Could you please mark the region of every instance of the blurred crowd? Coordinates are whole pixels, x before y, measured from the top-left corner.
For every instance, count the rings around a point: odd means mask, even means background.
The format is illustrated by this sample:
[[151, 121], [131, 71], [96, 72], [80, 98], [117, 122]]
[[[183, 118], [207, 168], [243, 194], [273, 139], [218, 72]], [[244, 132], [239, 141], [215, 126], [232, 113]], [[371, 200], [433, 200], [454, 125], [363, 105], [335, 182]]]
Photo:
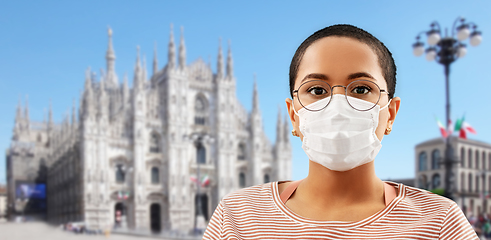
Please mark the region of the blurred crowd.
[[102, 231], [98, 230], [90, 230], [86, 228], [84, 223], [82, 222], [69, 222], [65, 224], [60, 225], [62, 226], [60, 227], [65, 231], [72, 232], [76, 234], [102, 234]]
[[477, 216], [473, 215], [475, 214], [469, 214], [468, 219], [470, 223], [473, 227], [480, 239], [491, 239], [491, 214], [485, 214], [481, 213]]

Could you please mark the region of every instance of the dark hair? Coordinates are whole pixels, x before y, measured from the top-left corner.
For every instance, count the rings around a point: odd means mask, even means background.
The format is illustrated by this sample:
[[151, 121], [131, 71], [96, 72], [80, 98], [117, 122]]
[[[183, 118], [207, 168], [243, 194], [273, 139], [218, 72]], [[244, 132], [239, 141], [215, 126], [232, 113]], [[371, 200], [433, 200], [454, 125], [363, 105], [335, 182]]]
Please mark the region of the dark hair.
[[303, 41], [296, 51], [292, 59], [290, 66], [289, 78], [290, 82], [290, 93], [293, 98], [293, 92], [300, 64], [306, 49], [316, 41], [323, 38], [331, 36], [346, 37], [354, 39], [366, 44], [374, 51], [378, 58], [379, 65], [381, 68], [383, 77], [384, 77], [387, 84], [389, 95], [389, 99], [393, 98], [395, 90], [396, 80], [396, 66], [391, 53], [383, 43], [372, 35], [364, 30], [354, 26], [345, 24], [341, 24], [339, 25], [333, 25], [319, 30]]

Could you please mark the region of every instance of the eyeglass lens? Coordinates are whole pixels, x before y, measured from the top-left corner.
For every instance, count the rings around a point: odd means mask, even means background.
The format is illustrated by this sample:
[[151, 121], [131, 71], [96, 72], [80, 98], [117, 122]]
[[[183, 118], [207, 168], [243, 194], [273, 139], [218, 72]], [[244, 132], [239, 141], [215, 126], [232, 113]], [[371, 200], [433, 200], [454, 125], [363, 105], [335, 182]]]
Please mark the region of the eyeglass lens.
[[[365, 111], [373, 108], [378, 102], [380, 98], [381, 91], [377, 84], [371, 81], [365, 80], [357, 80], [350, 83], [346, 88], [347, 101], [355, 110]], [[313, 105], [310, 104], [332, 96], [332, 88], [327, 82], [319, 80], [312, 80], [302, 84], [298, 90], [298, 99], [302, 106], [308, 110], [313, 111], [318, 111], [323, 109], [330, 103], [328, 102], [324, 105], [315, 104]], [[369, 105], [364, 104], [362, 106], [351, 100], [347, 97], [351, 97], [373, 103], [373, 105], [367, 104]]]

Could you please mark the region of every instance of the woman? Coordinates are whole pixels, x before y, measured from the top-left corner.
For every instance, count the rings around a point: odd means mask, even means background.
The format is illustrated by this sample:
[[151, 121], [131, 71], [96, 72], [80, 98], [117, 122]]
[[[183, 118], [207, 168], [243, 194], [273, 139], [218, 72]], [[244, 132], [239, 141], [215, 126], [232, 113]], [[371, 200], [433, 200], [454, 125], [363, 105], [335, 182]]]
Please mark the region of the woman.
[[276, 182], [246, 188], [224, 197], [216, 209], [204, 235], [204, 239], [478, 239], [459, 207], [452, 201], [426, 191], [390, 182], [383, 182], [375, 175], [374, 160], [381, 147], [382, 138], [391, 132], [401, 101], [399, 97], [394, 97], [396, 78], [396, 67], [390, 51], [377, 39], [366, 31], [350, 25], [335, 25], [320, 30], [309, 37], [298, 47], [290, 66], [290, 91], [292, 98], [285, 100], [293, 127], [292, 133], [303, 141], [302, 147], [309, 157], [309, 174], [304, 180], [293, 182]]

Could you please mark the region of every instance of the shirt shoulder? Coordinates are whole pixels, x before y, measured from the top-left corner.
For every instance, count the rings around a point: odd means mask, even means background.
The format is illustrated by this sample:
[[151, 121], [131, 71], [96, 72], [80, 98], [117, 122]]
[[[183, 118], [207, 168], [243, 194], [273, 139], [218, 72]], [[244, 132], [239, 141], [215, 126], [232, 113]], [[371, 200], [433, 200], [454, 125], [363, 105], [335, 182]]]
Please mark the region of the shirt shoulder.
[[223, 198], [221, 202], [224, 207], [232, 207], [245, 204], [247, 205], [252, 204], [257, 204], [261, 202], [267, 202], [272, 200], [272, 184], [276, 183], [264, 183], [266, 184], [261, 184], [245, 188], [243, 188], [228, 194]]
[[447, 198], [419, 188], [404, 186], [404, 191], [405, 197], [394, 211], [397, 212], [404, 212], [409, 223], [409, 216], [420, 220], [419, 223], [423, 223], [428, 227], [438, 229], [439, 235], [439, 239], [478, 239], [477, 235], [458, 205], [454, 201]]
[[423, 204], [425, 205], [429, 204], [433, 204], [433, 207], [449, 208], [452, 204], [455, 204], [455, 202], [447, 198], [431, 192], [423, 189], [415, 188], [417, 187], [404, 186], [405, 194], [405, 199], [410, 202], [417, 205]]

